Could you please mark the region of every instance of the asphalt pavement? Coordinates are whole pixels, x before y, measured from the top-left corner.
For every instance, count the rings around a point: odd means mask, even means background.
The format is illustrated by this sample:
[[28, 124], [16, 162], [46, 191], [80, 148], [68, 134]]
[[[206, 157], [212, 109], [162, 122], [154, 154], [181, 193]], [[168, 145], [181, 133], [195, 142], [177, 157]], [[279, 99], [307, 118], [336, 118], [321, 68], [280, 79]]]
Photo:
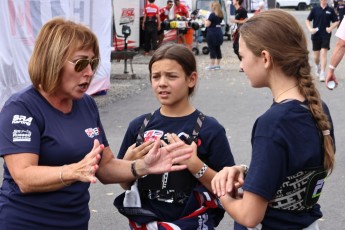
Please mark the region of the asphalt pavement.
[[[252, 89], [244, 73], [239, 72], [239, 62], [232, 49], [232, 41], [225, 41], [222, 46], [223, 58], [221, 70], [209, 71], [203, 70], [209, 63], [209, 57], [203, 54], [196, 56], [199, 74], [199, 81], [195, 95], [192, 99], [194, 106], [206, 114], [214, 117], [225, 127], [227, 134], [236, 163], [250, 164], [251, 150], [250, 140], [252, 127], [256, 118], [266, 111], [271, 104], [273, 99], [269, 90], [265, 88], [261, 89]], [[345, 129], [343, 119], [345, 112], [343, 103], [345, 99], [344, 80], [344, 60], [335, 71], [340, 82], [336, 89], [332, 91], [327, 89], [322, 82], [315, 81], [323, 99], [329, 106], [334, 124], [337, 147], [336, 160], [336, 167], [332, 175], [328, 178], [319, 201], [324, 215], [319, 221], [320, 229], [337, 230], [345, 228], [345, 213], [342, 209], [345, 205], [344, 197], [345, 193], [345, 166], [344, 147]], [[106, 131], [111, 148], [116, 156], [129, 122], [134, 118], [144, 113], [151, 112], [159, 106], [151, 91], [150, 87], [146, 86], [137, 93], [124, 99], [116, 101], [100, 108], [101, 119]], [[98, 183], [90, 186], [91, 199], [90, 204], [91, 216], [89, 229], [94, 230], [128, 229], [127, 219], [119, 213], [113, 205], [114, 198], [123, 192], [119, 185], [104, 185]], [[138, 54], [133, 61], [133, 65], [137, 78], [144, 79], [148, 78], [147, 64], [150, 58]], [[290, 11], [300, 22], [302, 27], [305, 28], [305, 19], [310, 11]], [[219, 230], [232, 229], [233, 222], [227, 214], [218, 227]], [[121, 74], [123, 70], [123, 63], [113, 62], [112, 67], [112, 72]], [[333, 35], [331, 47], [335, 46], [336, 39]], [[306, 29], [307, 38], [310, 46], [309, 34]], [[312, 53], [310, 53], [310, 63], [312, 63]], [[198, 46], [201, 50], [204, 43]], [[129, 77], [126, 81], [132, 81]]]

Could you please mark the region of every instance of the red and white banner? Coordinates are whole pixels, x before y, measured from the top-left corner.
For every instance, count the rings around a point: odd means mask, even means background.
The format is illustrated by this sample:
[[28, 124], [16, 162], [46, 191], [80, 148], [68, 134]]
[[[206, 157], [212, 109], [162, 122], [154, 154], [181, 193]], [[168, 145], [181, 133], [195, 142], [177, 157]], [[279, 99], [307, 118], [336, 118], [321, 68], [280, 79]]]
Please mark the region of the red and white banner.
[[130, 49], [139, 48], [140, 32], [140, 19], [141, 11], [140, 7], [141, 4], [139, 0], [113, 0], [114, 23], [115, 27], [114, 38], [114, 43], [113, 45], [115, 50], [120, 50], [124, 49], [124, 38], [122, 32], [122, 26], [125, 25], [129, 26], [131, 29], [131, 33], [127, 40], [127, 48]]
[[50, 19], [56, 17], [62, 17], [85, 25], [92, 29], [98, 38], [100, 46], [101, 63], [89, 89], [87, 94], [93, 94], [99, 91], [109, 89], [110, 83], [110, 72], [111, 66], [110, 62], [111, 42], [112, 5], [110, 0], [6, 0], [0, 0], [0, 26], [2, 33], [0, 37], [0, 109], [4, 106], [3, 105], [10, 95], [31, 84], [27, 69], [28, 69], [28, 62], [32, 52], [37, 35], [41, 27]]

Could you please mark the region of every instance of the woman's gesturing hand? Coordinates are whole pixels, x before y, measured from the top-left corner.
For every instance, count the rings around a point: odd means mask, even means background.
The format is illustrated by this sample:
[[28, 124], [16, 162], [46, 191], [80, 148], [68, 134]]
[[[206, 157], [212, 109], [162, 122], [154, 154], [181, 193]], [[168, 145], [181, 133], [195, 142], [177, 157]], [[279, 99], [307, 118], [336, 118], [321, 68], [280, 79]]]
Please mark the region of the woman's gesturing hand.
[[142, 175], [149, 174], [158, 174], [166, 172], [182, 170], [188, 167], [185, 165], [178, 165], [178, 163], [187, 159], [191, 156], [193, 150], [191, 146], [186, 146], [184, 142], [181, 141], [161, 147], [161, 140], [156, 140], [152, 148], [148, 153], [143, 159], [143, 162], [140, 162], [141, 164], [137, 166], [138, 173]]
[[95, 174], [99, 167], [98, 165], [99, 161], [101, 158], [101, 154], [104, 148], [104, 145], [99, 143], [100, 142], [96, 139], [95, 138], [93, 147], [91, 151], [79, 162], [74, 165], [74, 171], [77, 175], [78, 180], [84, 182], [96, 183], [97, 179], [96, 180]]

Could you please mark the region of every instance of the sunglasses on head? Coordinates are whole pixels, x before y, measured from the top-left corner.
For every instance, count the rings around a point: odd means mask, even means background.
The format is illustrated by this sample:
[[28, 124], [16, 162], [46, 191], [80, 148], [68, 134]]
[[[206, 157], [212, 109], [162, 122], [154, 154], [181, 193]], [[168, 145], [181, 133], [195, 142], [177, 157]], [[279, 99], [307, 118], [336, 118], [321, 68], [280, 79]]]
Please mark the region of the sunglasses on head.
[[94, 58], [89, 60], [89, 59], [82, 58], [74, 61], [67, 61], [70, 63], [75, 65], [75, 68], [74, 68], [76, 72], [82, 72], [80, 71], [84, 70], [90, 63], [92, 71], [95, 71], [98, 66], [99, 62], [99, 60], [98, 58]]

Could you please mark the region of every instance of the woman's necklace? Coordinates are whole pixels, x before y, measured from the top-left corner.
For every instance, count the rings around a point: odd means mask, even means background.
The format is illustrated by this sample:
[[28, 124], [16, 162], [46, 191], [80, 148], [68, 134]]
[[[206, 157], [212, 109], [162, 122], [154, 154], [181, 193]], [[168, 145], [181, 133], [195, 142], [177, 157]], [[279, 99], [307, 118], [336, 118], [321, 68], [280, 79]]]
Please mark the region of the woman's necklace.
[[294, 86], [290, 88], [289, 88], [278, 95], [275, 99], [275, 101], [278, 101], [279, 97], [283, 95], [285, 93], [298, 86], [296, 85]]

